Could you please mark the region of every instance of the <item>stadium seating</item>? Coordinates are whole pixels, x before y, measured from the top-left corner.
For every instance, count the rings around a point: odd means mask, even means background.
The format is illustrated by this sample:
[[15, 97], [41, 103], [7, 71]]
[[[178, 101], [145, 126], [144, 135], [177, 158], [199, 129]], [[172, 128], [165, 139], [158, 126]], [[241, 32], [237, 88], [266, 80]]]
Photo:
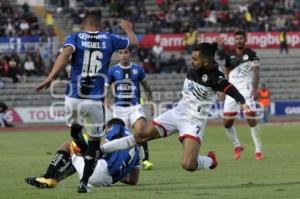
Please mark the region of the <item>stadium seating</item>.
[[[291, 50], [290, 54], [286, 55], [278, 55], [278, 50], [260, 50], [258, 53], [261, 59], [260, 82], [266, 84], [268, 88], [270, 88], [272, 94], [271, 96], [272, 100], [285, 100], [300, 99], [300, 81], [299, 77], [300, 73], [300, 64], [299, 50]], [[0, 101], [4, 101], [9, 106], [48, 106], [55, 101], [64, 102], [63, 96], [65, 84], [55, 84], [53, 91], [56, 95], [61, 95], [60, 98], [53, 98], [50, 94], [50, 90], [46, 90], [36, 93], [33, 89], [36, 85], [42, 81], [44, 77], [28, 77], [26, 83], [12, 83], [12, 80], [8, 78], [2, 78], [5, 84], [4, 87], [0, 91]], [[154, 99], [157, 101], [175, 101], [179, 99], [181, 95], [176, 93], [181, 91], [183, 81], [185, 77], [185, 73], [168, 73], [164, 74], [148, 74], [147, 78], [154, 92]]]

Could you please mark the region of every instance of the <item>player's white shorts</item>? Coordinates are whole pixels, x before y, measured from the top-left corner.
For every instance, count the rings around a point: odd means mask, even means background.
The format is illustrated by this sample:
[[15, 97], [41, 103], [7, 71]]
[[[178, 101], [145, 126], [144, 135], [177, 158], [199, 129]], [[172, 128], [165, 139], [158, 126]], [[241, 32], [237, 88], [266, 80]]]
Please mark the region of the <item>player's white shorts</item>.
[[113, 106], [113, 117], [116, 117], [122, 119], [125, 123], [126, 127], [131, 128], [134, 123], [140, 118], [146, 118], [143, 106], [139, 104], [137, 105], [125, 107], [119, 106]]
[[184, 112], [177, 106], [177, 107], [165, 112], [154, 119], [152, 123], [154, 124], [162, 137], [165, 137], [170, 135], [178, 130], [179, 132], [179, 136], [180, 140], [182, 140], [186, 138], [190, 138], [195, 140], [201, 143], [202, 138], [206, 128], [207, 120], [205, 119], [196, 119], [189, 115]]
[[[223, 112], [224, 117], [229, 117], [237, 115], [240, 111], [240, 104], [236, 102], [233, 98], [227, 95], [226, 95], [224, 103], [224, 107]], [[249, 116], [255, 116], [256, 108], [256, 103], [254, 99], [251, 95], [251, 94], [250, 90], [246, 89], [239, 89], [239, 92], [244, 96], [246, 103], [250, 108], [253, 112], [249, 113]]]
[[84, 99], [70, 98], [66, 96], [65, 99], [65, 107], [67, 120], [66, 124], [70, 127], [74, 124], [79, 124], [85, 127], [86, 131], [90, 136], [95, 137], [100, 137], [104, 136], [104, 132], [103, 129], [105, 122], [104, 109], [101, 101], [97, 101], [88, 99]]
[[[94, 186], [110, 186], [113, 182], [112, 178], [107, 167], [107, 162], [103, 159], [99, 159], [97, 163], [96, 167], [92, 175], [89, 179], [88, 184]], [[84, 165], [84, 158], [80, 156], [73, 154], [71, 158], [72, 159], [72, 163], [76, 170], [78, 174], [80, 179], [81, 179], [83, 175]]]

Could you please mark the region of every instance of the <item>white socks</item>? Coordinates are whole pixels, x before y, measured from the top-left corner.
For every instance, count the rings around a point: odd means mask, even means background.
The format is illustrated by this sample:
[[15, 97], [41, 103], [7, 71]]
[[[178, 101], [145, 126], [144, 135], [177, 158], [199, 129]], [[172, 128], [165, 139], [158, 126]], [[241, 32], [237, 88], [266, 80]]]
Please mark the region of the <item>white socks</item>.
[[235, 147], [241, 146], [240, 142], [237, 136], [236, 130], [234, 126], [233, 126], [229, 128], [225, 128], [225, 132], [226, 134], [229, 138], [231, 142], [234, 146]]
[[258, 124], [254, 127], [250, 127], [251, 133], [252, 138], [255, 145], [255, 151], [258, 152], [262, 152], [262, 144], [261, 133], [261, 129], [259, 125]]
[[207, 169], [212, 166], [213, 162], [213, 160], [209, 157], [205, 156], [201, 156], [199, 155], [197, 159], [198, 165], [197, 169], [200, 170]]
[[117, 151], [126, 150], [134, 147], [136, 144], [135, 140], [133, 135], [132, 135], [121, 138], [113, 140], [102, 145], [101, 148], [102, 152], [105, 153], [111, 153]]

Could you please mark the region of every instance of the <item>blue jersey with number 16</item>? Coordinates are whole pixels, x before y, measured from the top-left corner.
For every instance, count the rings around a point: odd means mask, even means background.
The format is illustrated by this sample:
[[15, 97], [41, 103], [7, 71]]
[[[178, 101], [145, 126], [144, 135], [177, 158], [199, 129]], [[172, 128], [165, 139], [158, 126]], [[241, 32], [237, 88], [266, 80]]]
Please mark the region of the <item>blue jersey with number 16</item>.
[[71, 65], [70, 82], [67, 87], [65, 93], [68, 97], [75, 98], [85, 99], [102, 100], [104, 99], [104, 85], [110, 62], [112, 54], [115, 50], [127, 48], [129, 44], [128, 38], [124, 37], [114, 34], [106, 32], [78, 32], [67, 36], [64, 47], [69, 46], [73, 47], [74, 53], [72, 54]]

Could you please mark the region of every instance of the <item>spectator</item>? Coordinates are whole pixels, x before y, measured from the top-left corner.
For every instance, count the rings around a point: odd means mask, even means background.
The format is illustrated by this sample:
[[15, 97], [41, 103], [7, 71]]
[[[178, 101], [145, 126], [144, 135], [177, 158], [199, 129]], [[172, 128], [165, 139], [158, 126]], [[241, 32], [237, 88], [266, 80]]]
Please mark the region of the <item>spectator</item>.
[[152, 51], [154, 55], [156, 58], [162, 56], [163, 50], [163, 48], [160, 43], [160, 40], [157, 40], [155, 44], [152, 49]]
[[115, 18], [119, 16], [118, 9], [118, 5], [115, 0], [111, 0], [109, 5], [109, 9], [110, 17]]
[[287, 38], [285, 29], [282, 29], [279, 34], [280, 50], [281, 55], [282, 54], [284, 50], [285, 51], [287, 55], [288, 53], [288, 51]]
[[47, 14], [45, 16], [46, 26], [47, 24], [48, 28], [52, 28], [52, 27], [54, 24], [54, 20], [53, 16], [51, 12], [47, 12]]
[[191, 27], [193, 26], [189, 27], [189, 32], [185, 33], [184, 40], [183, 39], [183, 44], [185, 48], [187, 54], [191, 54], [192, 51], [194, 47], [198, 42], [198, 34], [197, 30], [193, 27]]
[[187, 65], [186, 61], [184, 57], [184, 53], [182, 52], [177, 60], [178, 70], [175, 72], [179, 73], [183, 73], [187, 72]]
[[178, 65], [177, 61], [176, 56], [175, 54], [171, 54], [170, 58], [168, 60], [165, 68], [161, 70], [161, 71], [169, 73], [170, 72], [177, 72], [178, 74]]
[[9, 69], [8, 72], [8, 77], [11, 77], [13, 81], [13, 83], [17, 83], [23, 80], [24, 82], [24, 77], [19, 65], [21, 64], [19, 62], [18, 64], [14, 58], [10, 58], [10, 60], [8, 62]]
[[27, 3], [26, 1], [22, 6], [23, 12], [25, 14], [27, 14], [29, 12], [29, 8], [30, 9], [28, 4]]
[[40, 76], [45, 74], [45, 66], [44, 64], [39, 50], [36, 50], [34, 54], [33, 60], [35, 68], [35, 72], [37, 76], [38, 75]]
[[7, 105], [5, 103], [1, 102], [0, 103], [0, 127], [4, 128], [9, 127], [13, 127], [13, 125], [7, 122], [5, 118], [5, 114], [8, 109]]
[[25, 58], [24, 67], [25, 72], [26, 76], [30, 76], [34, 74], [35, 74], [35, 65], [32, 59], [32, 56], [29, 54], [27, 54]]
[[263, 117], [262, 119], [263, 123], [267, 123], [268, 121], [268, 117], [270, 109], [270, 90], [266, 88], [266, 86], [267, 85], [263, 84], [261, 89], [260, 89], [258, 93], [258, 97], [261, 107], [262, 105], [263, 111]]

